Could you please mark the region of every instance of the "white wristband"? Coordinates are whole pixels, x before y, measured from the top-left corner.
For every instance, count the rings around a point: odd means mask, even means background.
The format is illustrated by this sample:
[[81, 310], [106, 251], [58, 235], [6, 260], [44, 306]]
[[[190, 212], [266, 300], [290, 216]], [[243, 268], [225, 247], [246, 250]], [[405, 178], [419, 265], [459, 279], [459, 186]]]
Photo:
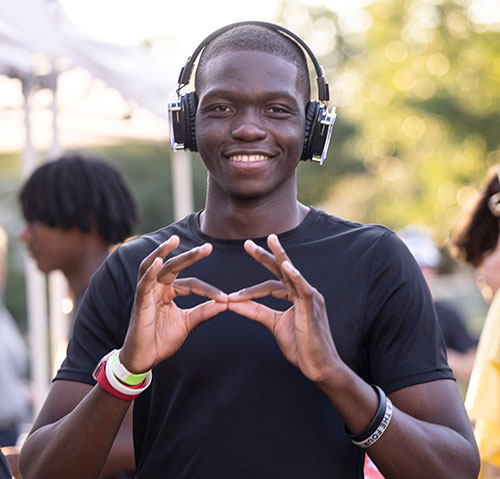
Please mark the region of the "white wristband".
[[149, 371], [145, 373], [135, 374], [130, 372], [120, 361], [119, 354], [121, 350], [114, 350], [109, 359], [110, 364], [111, 362], [113, 372], [116, 377], [121, 381], [126, 384], [130, 386], [134, 386], [141, 383], [148, 375], [151, 372]]
[[135, 396], [141, 393], [151, 384], [152, 378], [152, 373], [153, 372], [149, 371], [145, 379], [145, 385], [141, 388], [133, 388], [128, 386], [120, 381], [115, 375], [113, 371], [113, 363], [108, 359], [105, 367], [106, 377], [111, 386], [115, 389], [123, 394], [130, 396]]

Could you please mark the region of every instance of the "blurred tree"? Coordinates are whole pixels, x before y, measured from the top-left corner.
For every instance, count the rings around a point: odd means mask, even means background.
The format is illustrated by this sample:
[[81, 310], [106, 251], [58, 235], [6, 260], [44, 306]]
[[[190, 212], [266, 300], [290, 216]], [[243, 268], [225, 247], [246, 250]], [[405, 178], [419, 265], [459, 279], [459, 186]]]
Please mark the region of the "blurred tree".
[[[500, 123], [500, 85], [498, 81], [500, 70], [500, 30], [498, 24], [474, 24], [472, 12], [477, 0], [374, 0], [352, 21], [366, 27], [353, 32], [348, 20], [324, 8], [311, 8], [295, 3], [283, 3], [279, 21], [302, 34], [325, 67], [331, 83], [332, 103], [338, 105], [338, 124], [334, 132], [331, 152], [324, 168], [301, 167], [302, 199], [319, 204], [330, 212], [365, 222], [381, 222], [395, 229], [412, 222], [429, 225], [441, 246], [445, 244], [457, 215], [474, 191], [470, 186], [480, 184], [486, 170], [491, 164], [500, 163], [500, 139], [497, 128]], [[322, 41], [314, 48], [319, 35]], [[330, 31], [317, 34], [322, 28]]]

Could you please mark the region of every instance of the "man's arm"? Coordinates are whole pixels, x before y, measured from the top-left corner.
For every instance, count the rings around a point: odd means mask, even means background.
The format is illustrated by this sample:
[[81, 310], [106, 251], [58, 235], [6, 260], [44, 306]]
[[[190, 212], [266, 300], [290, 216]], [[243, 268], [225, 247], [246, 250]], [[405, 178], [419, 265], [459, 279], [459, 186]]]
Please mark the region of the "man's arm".
[[[283, 355], [324, 392], [338, 412], [352, 434], [358, 435], [365, 431], [378, 410], [378, 396], [374, 389], [346, 365], [338, 354], [331, 332], [323, 296], [311, 286], [293, 265], [274, 234], [267, 239], [271, 254], [250, 241], [245, 242], [245, 249], [252, 257], [276, 275], [279, 281], [269, 281], [229, 295], [229, 309], [256, 321], [267, 327], [275, 337]], [[394, 403], [393, 417], [381, 438], [366, 450], [387, 479], [435, 478], [444, 479], [476, 479], [479, 469], [479, 457], [471, 428], [462, 401], [455, 383], [451, 380], [438, 380], [394, 391], [390, 396]], [[287, 311], [276, 311], [252, 300], [270, 295], [290, 301], [292, 305]]]
[[[21, 475], [25, 479], [40, 479], [49, 477], [54, 479], [71, 477], [75, 479], [100, 477], [117, 434], [123, 435], [120, 440], [128, 441], [131, 431], [126, 427], [119, 433], [120, 427], [131, 402], [114, 397], [98, 386], [92, 387], [80, 382], [58, 380], [54, 382], [46, 400], [21, 451], [20, 460]], [[115, 472], [112, 466], [106, 471], [110, 473]], [[113, 453], [109, 458], [113, 461]]]

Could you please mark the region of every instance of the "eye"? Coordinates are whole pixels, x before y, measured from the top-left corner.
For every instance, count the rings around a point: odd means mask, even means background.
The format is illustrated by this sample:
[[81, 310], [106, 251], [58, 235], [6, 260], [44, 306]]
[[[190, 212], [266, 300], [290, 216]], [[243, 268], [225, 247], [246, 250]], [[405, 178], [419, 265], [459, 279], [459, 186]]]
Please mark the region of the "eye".
[[276, 116], [288, 116], [291, 112], [286, 108], [280, 105], [271, 105], [266, 108], [265, 112]]
[[224, 104], [219, 104], [212, 106], [210, 109], [211, 112], [218, 113], [229, 113], [231, 110], [229, 106]]

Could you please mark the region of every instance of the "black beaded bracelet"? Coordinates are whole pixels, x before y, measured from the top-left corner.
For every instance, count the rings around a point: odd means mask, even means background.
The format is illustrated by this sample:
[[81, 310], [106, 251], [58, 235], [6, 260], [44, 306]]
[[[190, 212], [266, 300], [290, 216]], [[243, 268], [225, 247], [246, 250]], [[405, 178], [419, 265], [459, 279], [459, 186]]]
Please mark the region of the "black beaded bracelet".
[[376, 391], [378, 396], [379, 402], [378, 408], [376, 413], [372, 420], [365, 430], [361, 433], [357, 435], [352, 435], [348, 430], [346, 426], [345, 428], [347, 434], [353, 443], [361, 443], [365, 441], [372, 436], [372, 434], [376, 431], [383, 420], [386, 412], [387, 402], [387, 397], [384, 392], [380, 387], [376, 385], [371, 385]]

